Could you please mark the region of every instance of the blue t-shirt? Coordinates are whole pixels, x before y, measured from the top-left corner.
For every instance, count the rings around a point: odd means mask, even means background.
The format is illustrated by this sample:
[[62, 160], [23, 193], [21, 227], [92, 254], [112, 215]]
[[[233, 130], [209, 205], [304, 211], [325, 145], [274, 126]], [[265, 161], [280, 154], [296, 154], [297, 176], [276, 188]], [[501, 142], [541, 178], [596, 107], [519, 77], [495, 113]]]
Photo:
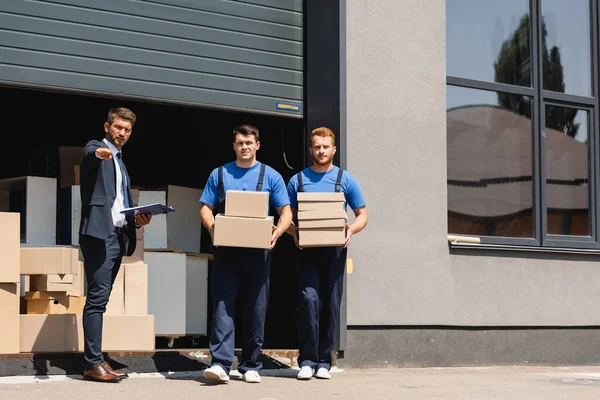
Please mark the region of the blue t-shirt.
[[[305, 192], [335, 192], [335, 186], [338, 174], [339, 168], [335, 165], [331, 170], [324, 173], [320, 173], [314, 172], [310, 167], [302, 170], [302, 180]], [[366, 203], [359, 185], [355, 177], [345, 170], [343, 174], [340, 191], [344, 194], [347, 205], [353, 210], [365, 206]], [[298, 208], [297, 196], [298, 190], [298, 178], [296, 173], [290, 180], [287, 186], [287, 189], [290, 200], [290, 204], [292, 208]]]
[[[225, 192], [229, 190], [237, 190], [256, 191], [256, 187], [259, 179], [261, 163], [259, 161], [253, 166], [249, 168], [242, 168], [237, 166], [235, 162], [231, 162], [223, 166], [223, 182]], [[269, 192], [269, 207], [272, 205], [277, 208], [290, 204], [284, 181], [281, 175], [271, 167], [265, 165], [265, 172], [262, 190], [264, 192]], [[219, 204], [218, 172], [218, 167], [211, 172], [201, 196], [200, 202], [217, 208]]]

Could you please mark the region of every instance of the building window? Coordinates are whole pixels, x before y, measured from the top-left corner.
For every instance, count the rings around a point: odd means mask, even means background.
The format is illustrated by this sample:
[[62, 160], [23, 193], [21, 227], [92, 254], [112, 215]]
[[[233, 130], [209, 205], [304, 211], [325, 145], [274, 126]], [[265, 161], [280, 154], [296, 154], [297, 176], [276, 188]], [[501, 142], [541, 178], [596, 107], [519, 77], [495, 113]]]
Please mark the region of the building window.
[[598, 233], [598, 169], [600, 162], [598, 146], [598, 26], [597, 22], [598, 0], [447, 0], [447, 144], [448, 176], [448, 230], [451, 234], [476, 235], [485, 243], [577, 248], [600, 248]]

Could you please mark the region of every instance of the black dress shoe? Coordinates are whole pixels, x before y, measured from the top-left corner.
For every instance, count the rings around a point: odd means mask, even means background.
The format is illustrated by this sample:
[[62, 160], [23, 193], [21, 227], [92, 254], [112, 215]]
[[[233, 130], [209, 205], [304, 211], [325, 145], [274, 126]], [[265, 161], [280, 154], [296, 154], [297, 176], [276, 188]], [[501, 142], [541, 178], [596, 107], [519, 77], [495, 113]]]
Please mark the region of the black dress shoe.
[[120, 379], [123, 379], [128, 377], [128, 374], [125, 372], [121, 372], [113, 370], [109, 363], [106, 361], [104, 361], [102, 365], [110, 372], [115, 375]]
[[113, 373], [108, 370], [102, 363], [96, 367], [84, 371], [83, 374], [84, 379], [91, 380], [99, 382], [110, 382], [112, 383], [120, 381], [119, 377]]

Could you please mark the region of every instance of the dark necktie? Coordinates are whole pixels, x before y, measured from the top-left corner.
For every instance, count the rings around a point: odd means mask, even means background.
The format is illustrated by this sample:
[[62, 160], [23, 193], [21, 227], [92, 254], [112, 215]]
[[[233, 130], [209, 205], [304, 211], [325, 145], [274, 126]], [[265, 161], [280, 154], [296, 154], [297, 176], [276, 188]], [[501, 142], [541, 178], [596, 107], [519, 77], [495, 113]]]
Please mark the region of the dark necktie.
[[124, 207], [126, 208], [130, 208], [129, 200], [128, 198], [127, 185], [125, 169], [123, 164], [121, 152], [118, 152], [116, 155], [118, 163], [120, 167], [122, 179], [122, 187], [124, 203]]

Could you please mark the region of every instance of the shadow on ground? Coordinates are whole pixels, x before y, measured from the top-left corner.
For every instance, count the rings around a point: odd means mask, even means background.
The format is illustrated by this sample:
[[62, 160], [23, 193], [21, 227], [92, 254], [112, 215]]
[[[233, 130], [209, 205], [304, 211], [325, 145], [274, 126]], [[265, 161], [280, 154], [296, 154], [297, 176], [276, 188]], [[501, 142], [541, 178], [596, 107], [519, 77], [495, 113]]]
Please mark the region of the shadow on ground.
[[[202, 371], [210, 366], [210, 356], [204, 356], [198, 359], [193, 352], [189, 354], [177, 352], [161, 351], [151, 355], [129, 356], [109, 356], [105, 353], [105, 358], [113, 369], [129, 373], [160, 373], [169, 378], [169, 373]], [[34, 376], [41, 377], [55, 375], [81, 375], [83, 370], [83, 355], [79, 353], [60, 353], [56, 354], [36, 354], [31, 358], [12, 358], [0, 359], [0, 377], [11, 376]], [[264, 370], [289, 370], [290, 366], [262, 353], [260, 359]], [[239, 352], [237, 352], [231, 370], [237, 370]]]

